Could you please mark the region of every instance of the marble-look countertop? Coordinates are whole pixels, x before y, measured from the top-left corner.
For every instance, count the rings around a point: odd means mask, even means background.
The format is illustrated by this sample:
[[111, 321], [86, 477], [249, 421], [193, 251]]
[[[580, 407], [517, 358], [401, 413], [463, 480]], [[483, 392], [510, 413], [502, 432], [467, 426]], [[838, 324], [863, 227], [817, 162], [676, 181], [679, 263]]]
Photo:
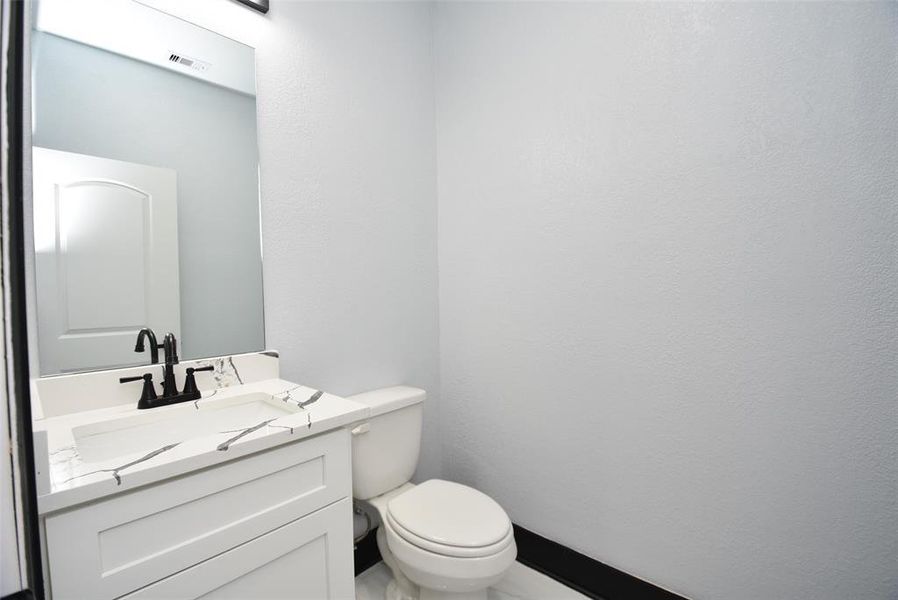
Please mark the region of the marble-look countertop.
[[[34, 427], [36, 445], [46, 439], [49, 474], [49, 489], [39, 490], [38, 509], [41, 514], [46, 514], [221, 463], [252, 453], [342, 427], [368, 417], [369, 408], [353, 401], [280, 379], [270, 379], [262, 381], [204, 392], [201, 400], [146, 410], [136, 410], [136, 403], [70, 414], [36, 421]], [[263, 393], [290, 405], [294, 412], [256, 422], [246, 422], [242, 427], [167, 444], [153, 450], [123, 454], [104, 461], [87, 462], [80, 456], [72, 429], [86, 425], [102, 427], [103, 422], [134, 417], [162, 418], [168, 416], [175, 418], [185, 410], [200, 411], [213, 409], [241, 395]], [[41, 470], [40, 452], [36, 452], [37, 469]]]

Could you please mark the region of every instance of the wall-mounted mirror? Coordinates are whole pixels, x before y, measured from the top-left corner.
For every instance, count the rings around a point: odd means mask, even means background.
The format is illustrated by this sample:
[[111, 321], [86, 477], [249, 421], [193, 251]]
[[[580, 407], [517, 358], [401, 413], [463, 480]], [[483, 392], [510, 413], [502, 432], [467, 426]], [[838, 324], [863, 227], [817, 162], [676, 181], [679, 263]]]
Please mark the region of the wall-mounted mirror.
[[141, 328], [150, 327], [160, 336], [173, 331], [180, 342], [180, 358], [198, 358], [264, 349], [254, 49], [134, 1], [72, 2], [65, 0], [43, 0], [35, 5], [32, 36], [33, 226], [37, 341], [41, 376], [147, 362], [147, 356], [134, 353], [136, 335]]

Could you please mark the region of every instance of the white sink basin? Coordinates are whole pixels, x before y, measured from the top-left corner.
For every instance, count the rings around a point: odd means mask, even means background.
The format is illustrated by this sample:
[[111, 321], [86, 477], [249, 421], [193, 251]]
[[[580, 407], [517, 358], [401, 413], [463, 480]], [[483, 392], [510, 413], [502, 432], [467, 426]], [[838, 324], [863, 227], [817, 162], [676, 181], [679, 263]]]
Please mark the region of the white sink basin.
[[141, 411], [138, 415], [76, 427], [72, 431], [76, 447], [83, 461], [88, 463], [106, 461], [116, 457], [140, 452], [147, 453], [168, 445], [207, 435], [230, 432], [236, 435], [244, 430], [269, 420], [297, 412], [299, 408], [264, 393], [253, 393], [201, 404], [199, 409], [191, 402]]

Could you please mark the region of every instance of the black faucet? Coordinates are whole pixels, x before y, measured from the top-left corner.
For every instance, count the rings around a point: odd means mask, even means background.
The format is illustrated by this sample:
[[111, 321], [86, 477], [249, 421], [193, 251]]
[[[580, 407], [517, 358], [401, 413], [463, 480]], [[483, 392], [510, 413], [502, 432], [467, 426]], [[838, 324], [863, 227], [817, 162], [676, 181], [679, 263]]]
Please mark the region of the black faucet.
[[138, 332], [135, 348], [135, 352], [143, 352], [145, 348], [144, 342], [145, 338], [149, 340], [150, 355], [151, 359], [151, 364], [157, 364], [159, 361], [159, 357], [158, 350], [161, 346], [157, 343], [157, 339], [152, 329], [145, 327]]
[[144, 409], [201, 399], [201, 393], [196, 385], [194, 373], [200, 371], [211, 371], [215, 368], [211, 365], [199, 368], [188, 368], [183, 392], [178, 391], [174, 373], [174, 366], [179, 363], [176, 338], [173, 333], [167, 333], [162, 344], [157, 346], [155, 335], [149, 328], [143, 328], [138, 336], [138, 344], [135, 351], [143, 351], [143, 337], [149, 338], [151, 345], [151, 359], [154, 364], [158, 363], [158, 348], [163, 348], [165, 362], [163, 372], [163, 392], [161, 397], [157, 397], [151, 373], [147, 373], [139, 376], [120, 378], [120, 383], [126, 383], [136, 381], [143, 381], [143, 387], [141, 397], [138, 403], [138, 409]]
[[173, 369], [174, 365], [178, 364], [179, 360], [177, 352], [177, 341], [173, 333], [166, 333], [163, 344], [165, 364], [163, 374], [163, 398], [172, 397], [178, 395], [178, 392]]
[[120, 378], [120, 383], [125, 383], [137, 381], [143, 381], [142, 393], [138, 403], [138, 409], [145, 409], [152, 408], [157, 401], [157, 397], [154, 384], [152, 382], [152, 373], [147, 373], [137, 376]]

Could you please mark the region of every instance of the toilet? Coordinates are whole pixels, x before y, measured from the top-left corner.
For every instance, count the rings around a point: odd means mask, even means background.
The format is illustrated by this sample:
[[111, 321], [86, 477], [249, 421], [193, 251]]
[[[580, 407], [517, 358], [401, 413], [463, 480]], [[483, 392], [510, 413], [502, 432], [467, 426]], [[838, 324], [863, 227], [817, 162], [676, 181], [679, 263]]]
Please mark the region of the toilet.
[[349, 399], [371, 407], [369, 419], [353, 428], [352, 451], [353, 495], [378, 527], [377, 543], [383, 559], [393, 575], [386, 592], [386, 600], [486, 600], [487, 588], [501, 580], [515, 560], [517, 551], [510, 519], [501, 506], [486, 494], [465, 485], [433, 478], [417, 485], [410, 483], [419, 457], [425, 391], [416, 388], [400, 386], [355, 395]]

